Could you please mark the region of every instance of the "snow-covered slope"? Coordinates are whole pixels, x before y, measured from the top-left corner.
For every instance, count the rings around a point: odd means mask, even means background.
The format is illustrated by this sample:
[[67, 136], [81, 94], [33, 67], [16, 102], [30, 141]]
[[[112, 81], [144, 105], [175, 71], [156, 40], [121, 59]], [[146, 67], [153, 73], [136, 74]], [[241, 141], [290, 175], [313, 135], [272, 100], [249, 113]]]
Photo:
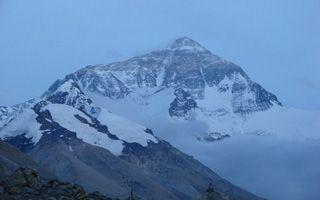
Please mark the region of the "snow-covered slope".
[[[120, 139], [130, 143], [137, 143], [143, 146], [147, 146], [149, 141], [151, 141], [155, 143], [157, 143], [157, 139], [152, 135], [151, 136], [152, 131], [141, 125], [133, 122], [117, 115], [116, 115], [105, 109], [102, 109], [102, 110], [97, 119], [103, 124], [107, 125], [110, 132], [113, 133]], [[149, 131], [149, 135], [145, 133]]]
[[1, 135], [0, 133], [0, 138], [2, 139], [10, 137], [15, 137], [23, 133], [25, 137], [30, 139], [32, 143], [37, 143], [40, 139], [42, 137], [42, 133], [40, 129], [41, 125], [37, 122], [36, 117], [37, 119], [37, 115], [32, 109], [28, 108], [27, 107], [24, 111], [10, 121], [10, 122], [0, 129]]
[[124, 99], [115, 101], [110, 99], [106, 99], [95, 94], [90, 94], [96, 105], [103, 107], [108, 107], [112, 112], [126, 117], [153, 129], [160, 137], [170, 141], [171, 135], [177, 134], [182, 137], [178, 132], [183, 132], [184, 135], [191, 135], [194, 139], [210, 141], [218, 140], [235, 135], [249, 134], [265, 136], [272, 135], [278, 138], [285, 139], [315, 139], [320, 138], [320, 112], [314, 111], [309, 111], [284, 107], [274, 107], [264, 111], [251, 113], [244, 115], [240, 115], [228, 112], [222, 108], [213, 111], [202, 109], [198, 109], [194, 111], [188, 120], [170, 117], [167, 111], [167, 106], [170, 102], [168, 96], [171, 95], [170, 91], [163, 91], [147, 99], [150, 101], [146, 104], [138, 104], [130, 100]]
[[17, 115], [22, 112], [25, 108], [29, 108], [34, 105], [37, 100], [38, 99], [32, 99], [23, 103], [11, 106], [0, 106], [0, 127], [7, 123]]
[[[26, 141], [29, 141], [28, 145], [37, 145], [43, 134], [47, 134], [53, 131], [48, 128], [56, 123], [61, 127], [75, 133], [75, 136], [87, 143], [104, 148], [116, 155], [121, 155], [125, 143], [136, 143], [146, 147], [150, 141], [156, 143], [159, 141], [154, 136], [149, 133], [147, 128], [143, 126], [127, 120], [104, 110], [99, 116], [101, 123], [97, 120], [71, 106], [63, 104], [54, 104], [47, 102], [39, 102], [34, 109], [27, 108], [7, 124], [0, 129], [0, 138], [6, 140], [14, 138], [23, 135]], [[39, 118], [39, 114], [44, 112], [48, 112], [45, 120], [52, 125], [45, 125]], [[37, 113], [36, 107], [41, 104], [43, 105]], [[65, 135], [61, 134], [61, 137], [68, 137]]]
[[[83, 140], [84, 142], [104, 148], [108, 150], [112, 153], [116, 155], [121, 155], [123, 148], [122, 140], [118, 140], [109, 136], [110, 135], [103, 132], [101, 132], [97, 127], [96, 128], [92, 119], [76, 109], [72, 107], [62, 104], [49, 104], [42, 109], [47, 110], [50, 112], [53, 121], [58, 123], [61, 126], [67, 129], [72, 132], [76, 132], [76, 137]], [[63, 135], [60, 137], [64, 137]], [[145, 141], [146, 143], [149, 141]]]

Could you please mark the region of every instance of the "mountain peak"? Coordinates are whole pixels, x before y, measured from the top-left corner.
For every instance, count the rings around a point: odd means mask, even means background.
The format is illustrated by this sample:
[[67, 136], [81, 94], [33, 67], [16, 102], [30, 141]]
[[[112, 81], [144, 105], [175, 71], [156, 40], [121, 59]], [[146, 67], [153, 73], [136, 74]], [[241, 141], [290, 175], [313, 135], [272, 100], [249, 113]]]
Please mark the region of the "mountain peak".
[[190, 38], [186, 37], [181, 37], [174, 40], [174, 41], [170, 46], [169, 48], [173, 50], [182, 50], [195, 51], [199, 51], [203, 52], [204, 51], [209, 51], [203, 47], [197, 42]]

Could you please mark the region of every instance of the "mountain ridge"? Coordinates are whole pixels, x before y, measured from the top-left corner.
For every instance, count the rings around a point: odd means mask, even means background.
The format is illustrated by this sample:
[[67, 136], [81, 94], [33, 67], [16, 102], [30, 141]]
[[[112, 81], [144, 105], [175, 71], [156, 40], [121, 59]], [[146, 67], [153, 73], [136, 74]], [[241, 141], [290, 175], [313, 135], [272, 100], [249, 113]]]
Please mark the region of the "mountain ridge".
[[[259, 199], [259, 198], [234, 186], [191, 157], [184, 154], [166, 142], [153, 136], [152, 130], [134, 123], [127, 124], [128, 122], [101, 108], [94, 106], [92, 100], [83, 93], [81, 89], [73, 80], [69, 80], [55, 86], [30, 108], [26, 108], [0, 129], [0, 135], [2, 139], [18, 147], [30, 155], [42, 166], [46, 167], [50, 172], [66, 181], [79, 183], [90, 191], [98, 190], [111, 197], [120, 197], [125, 194], [132, 188], [141, 196], [146, 198], [171, 199], [190, 199], [201, 196], [209, 182], [213, 183], [217, 190], [231, 199]], [[92, 181], [88, 181], [88, 174], [93, 177]], [[57, 163], [51, 166], [52, 161]], [[92, 110], [99, 111], [91, 113]]]

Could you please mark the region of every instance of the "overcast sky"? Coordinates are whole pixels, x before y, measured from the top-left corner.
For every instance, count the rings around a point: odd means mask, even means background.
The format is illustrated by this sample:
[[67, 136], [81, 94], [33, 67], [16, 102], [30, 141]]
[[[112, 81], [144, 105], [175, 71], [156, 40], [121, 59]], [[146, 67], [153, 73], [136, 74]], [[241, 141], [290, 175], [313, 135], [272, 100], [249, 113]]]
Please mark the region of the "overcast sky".
[[175, 38], [182, 36], [191, 37], [216, 54], [241, 66], [249, 75], [254, 80], [278, 96], [286, 106], [320, 110], [320, 0], [223, 0], [219, 1], [205, 0], [106, 0], [0, 0], [0, 104], [4, 105], [18, 103], [41, 94], [57, 79], [86, 65], [115, 61], [163, 47]]

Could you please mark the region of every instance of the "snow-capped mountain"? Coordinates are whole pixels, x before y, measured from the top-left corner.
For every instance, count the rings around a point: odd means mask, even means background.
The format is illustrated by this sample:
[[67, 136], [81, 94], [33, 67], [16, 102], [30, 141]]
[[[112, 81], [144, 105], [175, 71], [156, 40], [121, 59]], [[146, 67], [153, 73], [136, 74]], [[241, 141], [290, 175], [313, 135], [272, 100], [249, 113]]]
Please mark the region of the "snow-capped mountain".
[[[90, 191], [98, 190], [109, 196], [116, 197], [125, 197], [132, 188], [140, 196], [146, 199], [192, 199], [197, 198], [205, 191], [207, 184], [211, 182], [217, 191], [221, 192], [227, 198], [236, 200], [241, 199], [261, 199], [235, 186], [234, 186], [191, 157], [172, 147], [169, 143], [154, 136], [151, 129], [112, 113], [104, 108], [95, 106], [90, 98], [86, 96], [77, 82], [67, 76], [65, 81], [57, 82], [39, 99], [33, 101], [21, 109], [11, 113], [10, 118], [0, 129], [0, 138], [30, 155], [39, 164], [53, 174], [63, 180], [81, 184]], [[3, 107], [8, 111], [11, 107]]]
[[[171, 116], [185, 117], [189, 117], [190, 113], [189, 111], [197, 107], [204, 108], [208, 105], [201, 105], [201, 101], [212, 98], [210, 95], [229, 97], [228, 102], [221, 102], [227, 105], [219, 105], [220, 102], [213, 101], [211, 104], [217, 105], [217, 109], [223, 106], [229, 106], [225, 109], [229, 112], [245, 114], [257, 111], [267, 110], [274, 105], [282, 106], [275, 95], [267, 91], [258, 84], [252, 81], [244, 71], [240, 67], [213, 54], [199, 44], [192, 40], [184, 37], [178, 39], [167, 48], [156, 51], [121, 62], [113, 63], [106, 65], [89, 66], [74, 73], [68, 78], [74, 78], [84, 90], [86, 92], [92, 92], [113, 99], [140, 98], [145, 99], [167, 89], [178, 90], [181, 92], [173, 93], [174, 97], [182, 92], [188, 93], [195, 102], [199, 101], [199, 105], [187, 106], [185, 107], [183, 116], [178, 112], [170, 112]], [[175, 109], [177, 105], [172, 101], [172, 105], [168, 105], [168, 108]], [[179, 105], [187, 104], [187, 102], [180, 102]], [[138, 99], [133, 99], [140, 103]], [[141, 89], [145, 90], [141, 93]]]
[[[42, 97], [48, 97], [53, 102], [70, 104], [94, 116], [101, 111], [97, 108], [88, 106], [91, 102], [82, 98], [79, 89], [95, 103], [98, 107], [107, 109], [115, 113], [152, 128], [162, 137], [166, 138], [167, 132], [174, 132], [180, 126], [192, 126], [186, 132], [201, 141], [211, 141], [223, 139], [238, 133], [247, 133], [259, 135], [276, 134], [299, 133], [299, 130], [310, 130], [310, 135], [317, 135], [312, 127], [319, 126], [316, 121], [310, 126], [298, 126], [297, 124], [304, 124], [305, 118], [313, 118], [314, 114], [319, 117], [319, 113], [301, 111], [284, 107], [276, 96], [251, 79], [240, 66], [225, 60], [212, 53], [196, 42], [189, 38], [184, 37], [176, 40], [166, 48], [158, 50], [120, 62], [103, 65], [96, 65], [88, 66], [68, 75], [64, 79], [56, 81], [48, 91]], [[72, 84], [76, 85], [76, 91], [72, 92], [73, 96], [56, 99], [51, 91], [56, 91], [59, 87], [62, 92]], [[265, 125], [266, 120], [272, 122]]]
[[[68, 75], [64, 79], [58, 80], [40, 97], [18, 105], [0, 108], [0, 138], [12, 144], [31, 155], [37, 162], [49, 169], [54, 174], [68, 181], [80, 183], [91, 190], [99, 190], [105, 192], [110, 196], [120, 196], [134, 187], [144, 197], [152, 197], [155, 192], [163, 194], [158, 199], [186, 199], [198, 197], [210, 181], [219, 192], [231, 199], [258, 199], [257, 197], [230, 184], [192, 158], [182, 153], [160, 138], [165, 139], [189, 154], [201, 159], [202, 153], [193, 153], [191, 149], [200, 149], [209, 146], [203, 141], [216, 141], [242, 133], [258, 135], [273, 135], [277, 137], [320, 138], [320, 113], [287, 108], [283, 106], [276, 96], [251, 79], [240, 67], [215, 55], [191, 39], [184, 37], [174, 41], [169, 47], [123, 61], [109, 64], [88, 66]], [[94, 181], [87, 182], [90, 173]], [[213, 156], [212, 151], [202, 156]], [[58, 160], [57, 166], [49, 165]], [[104, 183], [109, 183], [107, 188]]]
[[[103, 108], [151, 128], [161, 136], [167, 139], [166, 132], [174, 132], [177, 127], [182, 126], [186, 123], [192, 127], [185, 131], [199, 140], [212, 141], [222, 139], [237, 133], [247, 133], [260, 135], [275, 134], [281, 137], [307, 131], [310, 136], [319, 135], [315, 132], [318, 122], [313, 120], [318, 119], [319, 113], [286, 108], [281, 103], [276, 96], [251, 79], [240, 66], [225, 60], [212, 53], [196, 42], [189, 38], [184, 37], [176, 40], [166, 48], [158, 50], [120, 62], [103, 65], [96, 65], [88, 66], [68, 75], [63, 80], [57, 80], [41, 97], [53, 103], [63, 103], [79, 109], [96, 118]], [[16, 111], [13, 107], [10, 115], [6, 114], [6, 108], [2, 107], [3, 112], [2, 116], [10, 120]], [[310, 118], [310, 123], [306, 125], [306, 118]], [[92, 100], [96, 106], [92, 106]]]

